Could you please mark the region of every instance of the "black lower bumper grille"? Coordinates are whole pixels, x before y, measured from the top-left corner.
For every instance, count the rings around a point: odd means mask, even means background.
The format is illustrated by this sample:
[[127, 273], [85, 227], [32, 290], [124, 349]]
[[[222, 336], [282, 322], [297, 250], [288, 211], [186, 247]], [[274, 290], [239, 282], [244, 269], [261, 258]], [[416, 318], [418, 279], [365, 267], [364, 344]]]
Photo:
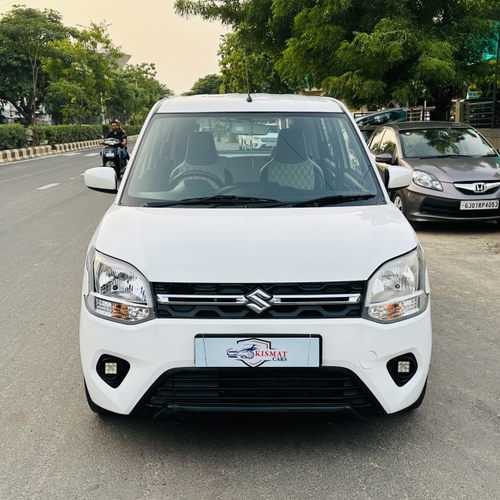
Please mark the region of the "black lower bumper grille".
[[427, 198], [422, 204], [420, 211], [421, 214], [425, 215], [450, 218], [465, 219], [490, 218], [500, 217], [500, 209], [482, 210], [460, 210], [460, 201], [432, 198]]
[[162, 375], [135, 408], [134, 413], [150, 416], [186, 411], [228, 412], [235, 411], [257, 412], [270, 411], [351, 411], [359, 416], [367, 414], [382, 413], [382, 408], [364, 384], [349, 370], [338, 368], [322, 367], [302, 369], [295, 368], [279, 369], [244, 368], [236, 370], [228, 368], [177, 369], [171, 370]]

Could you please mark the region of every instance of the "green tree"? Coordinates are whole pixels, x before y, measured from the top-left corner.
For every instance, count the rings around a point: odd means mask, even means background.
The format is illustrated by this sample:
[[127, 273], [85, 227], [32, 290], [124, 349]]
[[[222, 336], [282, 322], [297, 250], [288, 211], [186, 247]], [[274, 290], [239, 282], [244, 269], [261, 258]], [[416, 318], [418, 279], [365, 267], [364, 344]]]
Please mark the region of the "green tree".
[[177, 13], [186, 17], [196, 15], [208, 20], [216, 20], [233, 29], [233, 33], [223, 37], [219, 52], [222, 81], [221, 92], [247, 92], [247, 85], [251, 92], [272, 92], [281, 93], [289, 91], [289, 86], [284, 83], [279, 72], [275, 68], [275, 63], [279, 58], [287, 39], [291, 34], [292, 14], [274, 16], [275, 0], [249, 0], [242, 2], [235, 0], [211, 0], [207, 1], [199, 0], [177, 0], [174, 5]]
[[269, 89], [273, 91], [302, 90], [306, 84], [320, 88], [328, 95], [334, 95], [354, 107], [362, 105], [379, 106], [393, 101], [402, 105], [415, 104], [421, 97], [435, 102], [438, 118], [447, 118], [452, 99], [463, 94], [468, 82], [481, 70], [482, 55], [490, 42], [494, 29], [494, 21], [500, 18], [498, 3], [485, 0], [250, 0], [243, 2], [232, 0], [176, 0], [176, 12], [187, 17], [196, 15], [208, 20], [218, 20], [234, 31], [225, 38], [220, 50], [223, 90], [242, 90], [246, 79], [244, 57], [246, 51], [251, 90]]
[[464, 95], [467, 84], [480, 69], [486, 40], [492, 28], [492, 24], [480, 9], [480, 1], [472, 1], [424, 0], [400, 5], [398, 10], [395, 6], [390, 17], [382, 4], [378, 5], [382, 15], [372, 28], [363, 32], [353, 32], [353, 37], [345, 39], [334, 53], [336, 68], [322, 82], [324, 91], [330, 95], [336, 95], [355, 107], [364, 104], [379, 106], [392, 101], [404, 105], [414, 105], [421, 99], [434, 102], [437, 119], [448, 119], [453, 98]]
[[51, 104], [59, 105], [64, 121], [73, 123], [94, 122], [98, 120], [103, 103], [115, 84], [114, 77], [119, 68], [118, 60], [123, 54], [112, 42], [107, 33], [105, 25], [92, 23], [90, 28], [77, 32], [73, 38], [53, 41], [49, 43], [59, 57], [43, 57], [43, 69], [50, 76], [51, 82], [49, 88], [51, 96]]
[[123, 70], [119, 70], [113, 78], [114, 82], [110, 90], [106, 101], [107, 117], [111, 119], [119, 117], [126, 122], [134, 124], [142, 124], [152, 106], [159, 100], [174, 93], [174, 92], [156, 79], [156, 69], [154, 64], [150, 63], [144, 63], [139, 65], [127, 65]]
[[0, 20], [0, 100], [9, 101], [23, 117], [27, 123], [34, 124], [36, 120], [36, 113], [43, 104], [49, 83], [46, 73], [42, 70], [41, 59], [45, 57], [59, 57], [50, 42], [58, 40], [66, 40], [75, 31], [62, 25], [60, 13], [47, 9], [42, 11], [22, 6], [15, 6], [12, 10], [4, 15]]
[[183, 93], [182, 95], [190, 95], [213, 94], [219, 94], [221, 86], [222, 80], [220, 75], [210, 74], [198, 79], [193, 85], [190, 91]]

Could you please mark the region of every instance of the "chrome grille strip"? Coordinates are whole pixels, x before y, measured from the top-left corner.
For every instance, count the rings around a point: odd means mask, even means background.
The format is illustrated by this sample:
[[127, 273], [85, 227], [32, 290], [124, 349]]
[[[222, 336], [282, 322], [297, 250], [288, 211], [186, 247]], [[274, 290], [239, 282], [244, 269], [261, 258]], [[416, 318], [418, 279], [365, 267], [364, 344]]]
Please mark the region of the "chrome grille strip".
[[[158, 304], [174, 306], [180, 305], [199, 306], [208, 306], [212, 305], [225, 306], [244, 306], [253, 302], [244, 295], [207, 295], [197, 294], [193, 295], [185, 294], [156, 294]], [[356, 293], [352, 294], [308, 294], [302, 295], [276, 295], [266, 301], [271, 305], [277, 306], [326, 305], [347, 305], [360, 303], [361, 298], [361, 294]]]
[[485, 193], [500, 186], [500, 182], [471, 182], [467, 183], [454, 183], [454, 186], [459, 189], [470, 191], [474, 193], [479, 194]]

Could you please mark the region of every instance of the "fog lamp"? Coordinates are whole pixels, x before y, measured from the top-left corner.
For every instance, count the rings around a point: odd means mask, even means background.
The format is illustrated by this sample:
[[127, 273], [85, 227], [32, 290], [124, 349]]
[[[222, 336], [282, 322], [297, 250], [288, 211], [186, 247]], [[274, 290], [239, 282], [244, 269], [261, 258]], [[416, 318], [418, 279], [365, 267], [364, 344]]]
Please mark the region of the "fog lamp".
[[406, 353], [390, 360], [387, 364], [387, 369], [395, 384], [400, 387], [406, 384], [416, 373], [418, 369], [418, 364], [415, 355], [412, 353]]
[[118, 364], [115, 362], [105, 362], [104, 365], [104, 371], [105, 375], [117, 375], [118, 373]]
[[99, 359], [96, 366], [96, 370], [101, 379], [113, 388], [117, 388], [124, 380], [130, 369], [130, 363], [123, 359], [109, 355], [102, 355]]
[[410, 361], [399, 361], [398, 364], [398, 368], [397, 370], [399, 374], [408, 373], [410, 373], [410, 365], [411, 367]]

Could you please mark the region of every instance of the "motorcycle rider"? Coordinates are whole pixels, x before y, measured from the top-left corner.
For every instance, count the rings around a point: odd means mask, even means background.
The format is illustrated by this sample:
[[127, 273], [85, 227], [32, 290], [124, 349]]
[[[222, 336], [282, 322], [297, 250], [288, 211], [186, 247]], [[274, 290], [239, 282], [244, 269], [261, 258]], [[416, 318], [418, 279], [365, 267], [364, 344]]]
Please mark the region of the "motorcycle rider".
[[118, 151], [119, 150], [122, 166], [126, 162], [128, 155], [126, 151], [127, 137], [117, 120], [113, 120], [111, 123], [112, 130], [106, 135], [105, 139], [112, 138], [120, 140]]

